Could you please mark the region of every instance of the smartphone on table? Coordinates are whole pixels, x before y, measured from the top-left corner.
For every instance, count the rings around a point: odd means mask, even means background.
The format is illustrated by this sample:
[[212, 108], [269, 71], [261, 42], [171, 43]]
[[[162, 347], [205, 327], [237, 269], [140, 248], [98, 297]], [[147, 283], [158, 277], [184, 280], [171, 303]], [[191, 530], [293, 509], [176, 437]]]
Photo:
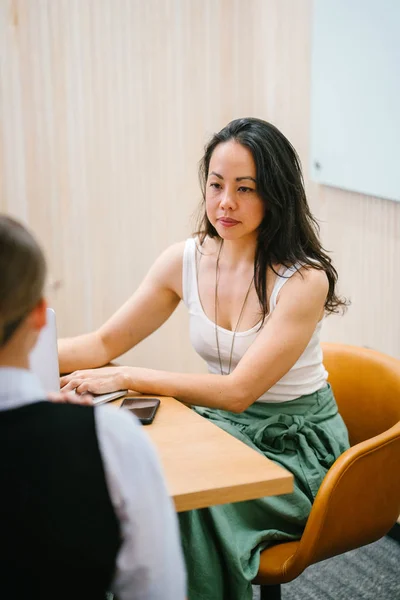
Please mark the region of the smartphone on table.
[[125, 398], [122, 403], [121, 407], [126, 408], [132, 412], [139, 419], [142, 424], [147, 425], [152, 423], [154, 419], [156, 413], [160, 404], [160, 400], [158, 398], [146, 396], [135, 397]]

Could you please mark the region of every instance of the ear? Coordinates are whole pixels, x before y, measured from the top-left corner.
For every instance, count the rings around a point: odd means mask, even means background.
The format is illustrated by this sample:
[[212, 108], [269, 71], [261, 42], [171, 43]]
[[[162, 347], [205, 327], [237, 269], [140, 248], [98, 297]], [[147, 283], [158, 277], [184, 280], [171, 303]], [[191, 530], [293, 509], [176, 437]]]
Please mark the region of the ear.
[[31, 322], [32, 326], [35, 330], [39, 331], [45, 326], [46, 322], [46, 316], [47, 302], [43, 297], [34, 308], [31, 312], [30, 317]]

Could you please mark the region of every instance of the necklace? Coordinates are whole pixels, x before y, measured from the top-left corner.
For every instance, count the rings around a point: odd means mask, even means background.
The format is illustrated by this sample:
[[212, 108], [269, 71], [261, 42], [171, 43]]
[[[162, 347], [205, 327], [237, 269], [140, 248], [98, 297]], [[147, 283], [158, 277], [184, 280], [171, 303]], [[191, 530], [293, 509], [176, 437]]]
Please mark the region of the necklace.
[[252, 285], [254, 280], [254, 274], [251, 280], [246, 294], [244, 300], [233, 334], [231, 346], [229, 359], [228, 372], [226, 373], [223, 372], [220, 350], [218, 332], [218, 285], [219, 263], [223, 243], [222, 239], [220, 246], [216, 262], [215, 279], [215, 313], [214, 318], [216, 343], [220, 368], [221, 375], [229, 375], [231, 371], [231, 366], [233, 351], [234, 343], [237, 330], [241, 321], [244, 310], [250, 291]]

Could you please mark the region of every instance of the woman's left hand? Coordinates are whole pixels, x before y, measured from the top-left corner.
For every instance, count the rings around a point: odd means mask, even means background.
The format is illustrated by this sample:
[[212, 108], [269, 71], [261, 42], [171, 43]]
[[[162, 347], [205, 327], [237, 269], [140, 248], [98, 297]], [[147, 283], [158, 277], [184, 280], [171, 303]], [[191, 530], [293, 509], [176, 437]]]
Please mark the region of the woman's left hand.
[[60, 385], [63, 392], [75, 390], [80, 394], [87, 392], [95, 394], [100, 394], [117, 391], [123, 389], [127, 389], [125, 367], [106, 367], [94, 369], [76, 371], [68, 375], [61, 377]]

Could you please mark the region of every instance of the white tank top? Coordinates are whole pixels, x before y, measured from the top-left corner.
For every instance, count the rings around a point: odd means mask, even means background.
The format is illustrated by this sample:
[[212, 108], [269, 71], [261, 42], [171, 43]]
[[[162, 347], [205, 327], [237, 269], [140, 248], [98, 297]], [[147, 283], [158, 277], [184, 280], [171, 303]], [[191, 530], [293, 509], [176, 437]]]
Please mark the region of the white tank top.
[[[190, 338], [195, 351], [206, 361], [209, 373], [220, 374], [220, 367], [216, 343], [215, 324], [206, 315], [201, 305], [197, 283], [196, 260], [196, 242], [195, 238], [189, 238], [185, 244], [183, 260], [183, 300], [189, 311]], [[298, 360], [286, 374], [256, 401], [261, 402], [283, 402], [293, 400], [303, 395], [311, 394], [326, 385], [327, 373], [322, 362], [322, 350], [320, 344], [320, 332], [322, 324], [322, 319], [314, 330], [311, 340]], [[258, 324], [248, 330], [236, 333], [234, 342], [231, 365], [232, 372], [240, 360], [257, 336], [260, 330]], [[224, 372], [228, 372], [229, 360], [232, 342], [233, 332], [222, 327], [218, 326], [218, 335], [222, 367]], [[277, 295], [290, 276], [298, 270], [298, 264], [284, 271], [277, 278], [270, 299], [270, 315], [275, 308]], [[268, 322], [266, 317], [263, 327]]]

